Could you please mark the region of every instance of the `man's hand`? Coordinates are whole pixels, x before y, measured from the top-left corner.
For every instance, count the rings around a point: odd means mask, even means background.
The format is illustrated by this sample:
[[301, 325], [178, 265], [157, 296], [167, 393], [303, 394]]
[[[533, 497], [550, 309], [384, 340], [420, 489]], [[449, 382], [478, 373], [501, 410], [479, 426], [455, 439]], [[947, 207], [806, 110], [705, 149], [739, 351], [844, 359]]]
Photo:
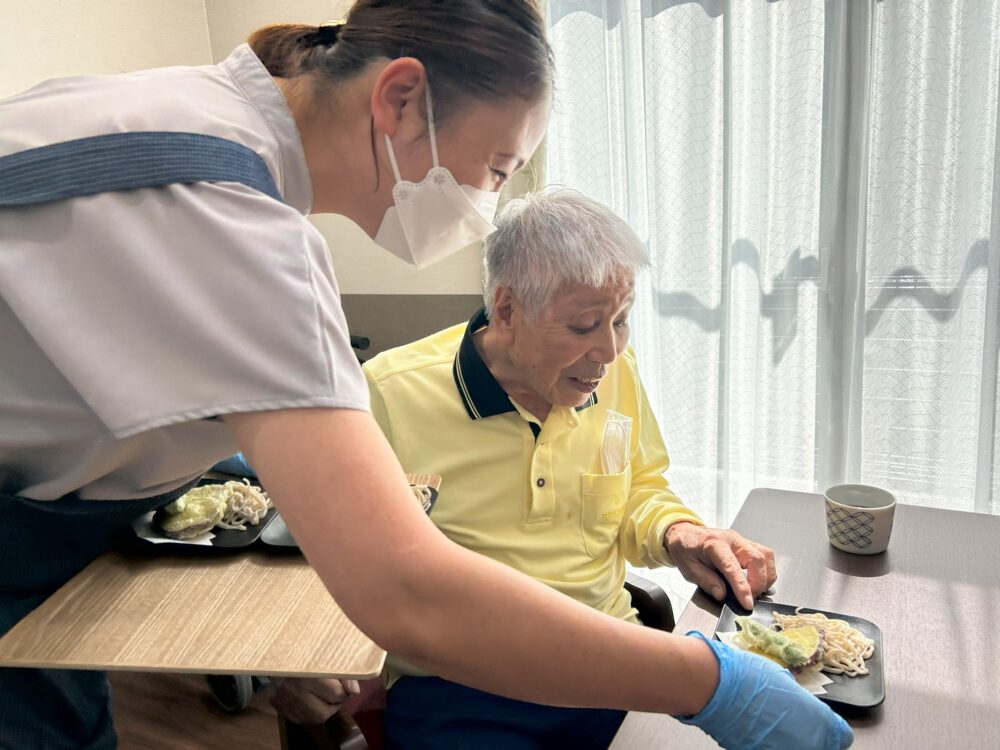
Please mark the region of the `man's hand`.
[[696, 584], [720, 601], [725, 599], [725, 589], [720, 573], [728, 580], [737, 598], [746, 609], [752, 609], [754, 597], [760, 595], [770, 588], [776, 580], [774, 552], [769, 548], [751, 541], [731, 530], [707, 528], [687, 522], [679, 522], [671, 525], [664, 534], [664, 545], [673, 562], [686, 579]]
[[342, 704], [361, 691], [357, 680], [348, 680], [304, 678], [290, 678], [286, 679], [275, 679], [276, 689], [270, 699], [272, 706], [284, 717], [298, 724], [321, 724], [338, 712]]

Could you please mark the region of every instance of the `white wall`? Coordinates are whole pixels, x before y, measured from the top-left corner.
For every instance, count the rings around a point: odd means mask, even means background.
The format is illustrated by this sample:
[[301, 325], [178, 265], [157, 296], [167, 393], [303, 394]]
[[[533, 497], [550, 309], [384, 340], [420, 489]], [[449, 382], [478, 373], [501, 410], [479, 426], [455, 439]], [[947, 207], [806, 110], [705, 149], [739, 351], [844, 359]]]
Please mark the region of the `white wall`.
[[196, 0], [0, 0], [0, 98], [16, 93], [48, 78], [85, 73], [108, 74], [160, 66], [209, 64], [212, 60], [204, 2]]

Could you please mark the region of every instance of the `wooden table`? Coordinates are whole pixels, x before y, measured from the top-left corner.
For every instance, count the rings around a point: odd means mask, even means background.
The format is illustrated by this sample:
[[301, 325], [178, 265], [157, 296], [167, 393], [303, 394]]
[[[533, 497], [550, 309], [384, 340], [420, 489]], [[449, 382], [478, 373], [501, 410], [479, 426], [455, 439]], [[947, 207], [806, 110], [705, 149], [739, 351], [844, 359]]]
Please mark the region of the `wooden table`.
[[233, 674], [319, 676], [366, 679], [380, 674], [386, 654], [349, 621], [302, 556], [259, 551], [222, 554], [197, 554], [131, 557], [112, 551], [98, 558], [0, 639], [0, 666]]
[[[823, 499], [818, 495], [764, 489], [752, 491], [732, 526], [740, 533], [775, 549], [779, 578], [770, 599], [859, 616], [873, 621], [882, 629], [886, 699], [882, 706], [857, 716], [846, 716], [856, 733], [855, 748], [904, 748], [908, 750], [936, 750], [940, 748], [1000, 748], [1000, 517], [903, 505], [897, 506], [891, 542], [887, 553], [869, 557], [848, 554], [834, 549], [826, 540]], [[611, 747], [616, 750], [662, 747], [690, 749], [718, 747], [700, 731], [659, 715], [633, 713], [627, 717]], [[720, 607], [699, 591], [680, 617], [677, 633], [696, 629], [707, 634], [713, 633]]]

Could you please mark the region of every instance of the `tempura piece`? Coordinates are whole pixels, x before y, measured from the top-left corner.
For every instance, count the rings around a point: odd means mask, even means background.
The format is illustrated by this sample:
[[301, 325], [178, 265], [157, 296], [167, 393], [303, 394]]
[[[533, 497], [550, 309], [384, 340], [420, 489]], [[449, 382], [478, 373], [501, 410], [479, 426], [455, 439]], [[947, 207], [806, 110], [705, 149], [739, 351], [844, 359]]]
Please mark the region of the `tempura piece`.
[[222, 520], [227, 508], [226, 492], [221, 485], [206, 485], [192, 489], [173, 502], [156, 511], [153, 521], [168, 537], [180, 540], [192, 539], [210, 530]]

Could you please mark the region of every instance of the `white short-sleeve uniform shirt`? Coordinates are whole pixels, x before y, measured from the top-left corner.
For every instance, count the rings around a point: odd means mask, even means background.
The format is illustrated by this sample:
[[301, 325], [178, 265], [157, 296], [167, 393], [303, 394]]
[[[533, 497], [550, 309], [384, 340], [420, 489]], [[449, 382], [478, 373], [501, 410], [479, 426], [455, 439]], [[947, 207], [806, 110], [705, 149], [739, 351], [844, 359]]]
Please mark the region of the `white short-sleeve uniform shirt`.
[[0, 155], [83, 137], [130, 131], [180, 131], [220, 136], [248, 146], [264, 159], [284, 200], [283, 204], [238, 183], [180, 185], [101, 194], [24, 208], [0, 210], [0, 492], [47, 501], [74, 493], [84, 499], [123, 499], [149, 497], [176, 488], [237, 449], [225, 425], [216, 418], [227, 413], [309, 407], [368, 409], [368, 390], [350, 345], [338, 289], [325, 240], [305, 218], [311, 203], [311, 185], [297, 128], [280, 92], [246, 44], [217, 66], [165, 68], [113, 76], [87, 76], [51, 80], [0, 103]]

